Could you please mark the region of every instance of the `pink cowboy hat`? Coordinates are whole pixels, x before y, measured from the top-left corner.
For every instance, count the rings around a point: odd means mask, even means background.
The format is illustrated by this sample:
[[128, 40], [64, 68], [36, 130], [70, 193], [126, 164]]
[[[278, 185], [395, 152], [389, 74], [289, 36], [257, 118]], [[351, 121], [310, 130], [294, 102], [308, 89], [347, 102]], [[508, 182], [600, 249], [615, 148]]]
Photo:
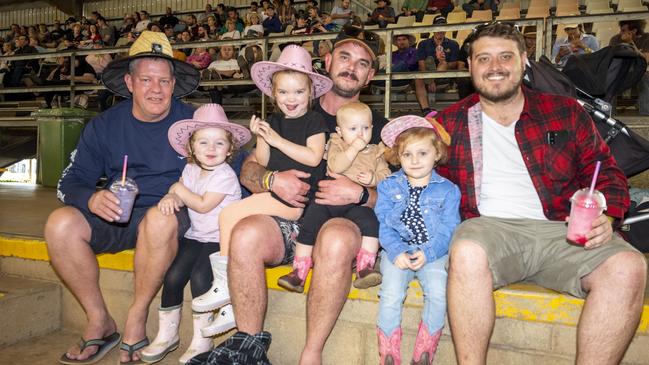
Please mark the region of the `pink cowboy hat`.
[[450, 145], [451, 139], [449, 135], [440, 123], [439, 123], [429, 114], [426, 118], [414, 115], [407, 115], [396, 118], [384, 126], [381, 132], [381, 138], [388, 147], [393, 147], [398, 136], [403, 132], [408, 129], [420, 127], [433, 129], [445, 145]]
[[173, 124], [168, 131], [168, 139], [173, 149], [183, 156], [189, 156], [186, 149], [187, 143], [191, 135], [197, 130], [212, 127], [220, 128], [230, 132], [233, 136], [235, 147], [239, 148], [251, 139], [251, 135], [248, 129], [243, 126], [230, 122], [227, 117], [221, 105], [217, 104], [205, 104], [195, 111], [192, 119], [181, 120]]
[[259, 89], [268, 96], [272, 97], [272, 77], [275, 72], [287, 70], [291, 70], [304, 73], [311, 78], [314, 87], [313, 94], [313, 98], [318, 98], [330, 90], [333, 84], [332, 79], [314, 72], [313, 70], [311, 57], [307, 50], [297, 45], [287, 45], [276, 62], [266, 61], [261, 61], [254, 64], [251, 68], [251, 78]]

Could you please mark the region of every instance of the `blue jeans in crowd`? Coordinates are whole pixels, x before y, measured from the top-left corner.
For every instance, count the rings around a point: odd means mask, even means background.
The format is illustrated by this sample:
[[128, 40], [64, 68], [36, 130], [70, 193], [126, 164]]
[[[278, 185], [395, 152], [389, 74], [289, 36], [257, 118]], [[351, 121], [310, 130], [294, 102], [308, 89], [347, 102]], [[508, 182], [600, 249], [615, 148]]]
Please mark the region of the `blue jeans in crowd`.
[[378, 320], [377, 325], [386, 336], [390, 336], [401, 324], [403, 304], [407, 293], [408, 285], [414, 278], [418, 279], [424, 293], [424, 303], [422, 319], [430, 334], [442, 328], [445, 322], [446, 304], [446, 293], [447, 273], [445, 267], [448, 260], [448, 254], [434, 261], [427, 263], [419, 271], [413, 271], [408, 269], [402, 270], [396, 267], [388, 258], [387, 254], [383, 250], [381, 254], [380, 269], [383, 276], [381, 287], [378, 294], [380, 298]]

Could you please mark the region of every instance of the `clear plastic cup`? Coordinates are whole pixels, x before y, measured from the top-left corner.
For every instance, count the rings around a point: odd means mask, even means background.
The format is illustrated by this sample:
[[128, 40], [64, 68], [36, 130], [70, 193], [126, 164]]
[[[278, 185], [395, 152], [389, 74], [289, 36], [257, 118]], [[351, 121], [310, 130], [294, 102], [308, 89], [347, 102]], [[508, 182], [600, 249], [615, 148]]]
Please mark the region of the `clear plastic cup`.
[[129, 221], [134, 203], [134, 201], [139, 191], [137, 185], [134, 180], [126, 177], [124, 185], [121, 184], [121, 180], [117, 180], [112, 183], [109, 189], [119, 200], [119, 205], [122, 211], [118, 220], [114, 222], [121, 223], [125, 223]]
[[590, 196], [588, 188], [577, 190], [570, 199], [571, 203], [571, 208], [567, 234], [567, 240], [572, 243], [580, 245], [584, 245], [587, 241], [586, 234], [592, 230], [592, 223], [597, 217], [601, 215], [606, 208], [606, 203], [604, 195], [595, 189]]

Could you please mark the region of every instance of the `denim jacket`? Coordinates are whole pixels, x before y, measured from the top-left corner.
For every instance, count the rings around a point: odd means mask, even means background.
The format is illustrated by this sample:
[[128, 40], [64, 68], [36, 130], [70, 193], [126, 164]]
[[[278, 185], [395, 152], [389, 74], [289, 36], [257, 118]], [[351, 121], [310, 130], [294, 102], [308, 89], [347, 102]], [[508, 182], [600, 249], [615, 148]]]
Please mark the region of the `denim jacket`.
[[460, 220], [459, 210], [460, 192], [456, 185], [439, 175], [433, 170], [429, 183], [423, 191], [420, 197], [420, 207], [427, 231], [429, 241], [421, 245], [410, 245], [406, 242], [413, 237], [413, 233], [401, 220], [401, 216], [407, 207], [410, 195], [407, 178], [402, 169], [380, 182], [378, 186], [378, 198], [375, 209], [376, 214], [380, 224], [379, 233], [379, 241], [392, 263], [397, 256], [413, 248], [421, 249], [425, 253], [427, 263], [432, 262], [448, 253], [451, 237]]

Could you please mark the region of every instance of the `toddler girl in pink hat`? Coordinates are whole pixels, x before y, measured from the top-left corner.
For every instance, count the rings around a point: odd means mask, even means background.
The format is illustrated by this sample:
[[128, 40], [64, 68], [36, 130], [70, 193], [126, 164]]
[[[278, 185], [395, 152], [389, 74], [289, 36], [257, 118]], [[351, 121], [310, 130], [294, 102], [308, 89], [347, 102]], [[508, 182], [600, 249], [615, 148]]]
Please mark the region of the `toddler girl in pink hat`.
[[[159, 329], [155, 340], [141, 352], [142, 360], [148, 363], [158, 362], [179, 346], [179, 327], [184, 288], [190, 280], [192, 296], [197, 297], [209, 291], [213, 276], [210, 262], [219, 250], [220, 232], [216, 223], [223, 208], [241, 199], [241, 189], [236, 174], [227, 162], [235, 150], [249, 141], [251, 137], [250, 133], [245, 127], [229, 122], [222, 107], [217, 104], [206, 104], [195, 111], [193, 118], [176, 122], [169, 128], [168, 136], [171, 146], [182, 156], [187, 157], [187, 164], [182, 173], [181, 181], [171, 186], [167, 195], [157, 205], [162, 214], [171, 215], [186, 205], [192, 225], [180, 240], [177, 254], [165, 276], [159, 311]], [[220, 316], [212, 323], [213, 313], [195, 313], [193, 315], [194, 334], [188, 349], [180, 358], [180, 363], [184, 364], [197, 354], [208, 351], [212, 348], [211, 327], [223, 327], [227, 330], [234, 327], [234, 318]], [[220, 272], [214, 269], [214, 276]]]
[[[303, 172], [304, 179], [310, 186], [309, 199], [313, 201], [317, 187], [317, 182], [323, 178], [325, 173], [323, 158], [328, 127], [321, 115], [311, 110], [311, 102], [331, 89], [333, 83], [328, 77], [315, 73], [312, 68], [310, 54], [302, 47], [295, 45], [287, 45], [276, 62], [262, 61], [254, 64], [251, 69], [251, 77], [259, 89], [273, 99], [277, 111], [265, 121], [253, 115], [250, 122], [250, 130], [257, 136], [254, 154], [256, 161], [271, 171], [262, 177], [264, 186], [269, 192], [258, 193], [227, 207], [219, 217], [219, 223], [221, 231], [221, 261], [227, 266], [230, 233], [237, 222], [246, 217], [257, 214], [269, 215], [291, 221], [298, 221], [304, 209], [289, 205], [271, 192], [274, 174], [279, 171], [296, 170]], [[193, 300], [193, 309], [202, 311], [214, 309], [230, 301], [226, 279], [219, 283], [218, 296], [210, 292]], [[219, 277], [225, 277], [226, 273], [224, 268]]]

